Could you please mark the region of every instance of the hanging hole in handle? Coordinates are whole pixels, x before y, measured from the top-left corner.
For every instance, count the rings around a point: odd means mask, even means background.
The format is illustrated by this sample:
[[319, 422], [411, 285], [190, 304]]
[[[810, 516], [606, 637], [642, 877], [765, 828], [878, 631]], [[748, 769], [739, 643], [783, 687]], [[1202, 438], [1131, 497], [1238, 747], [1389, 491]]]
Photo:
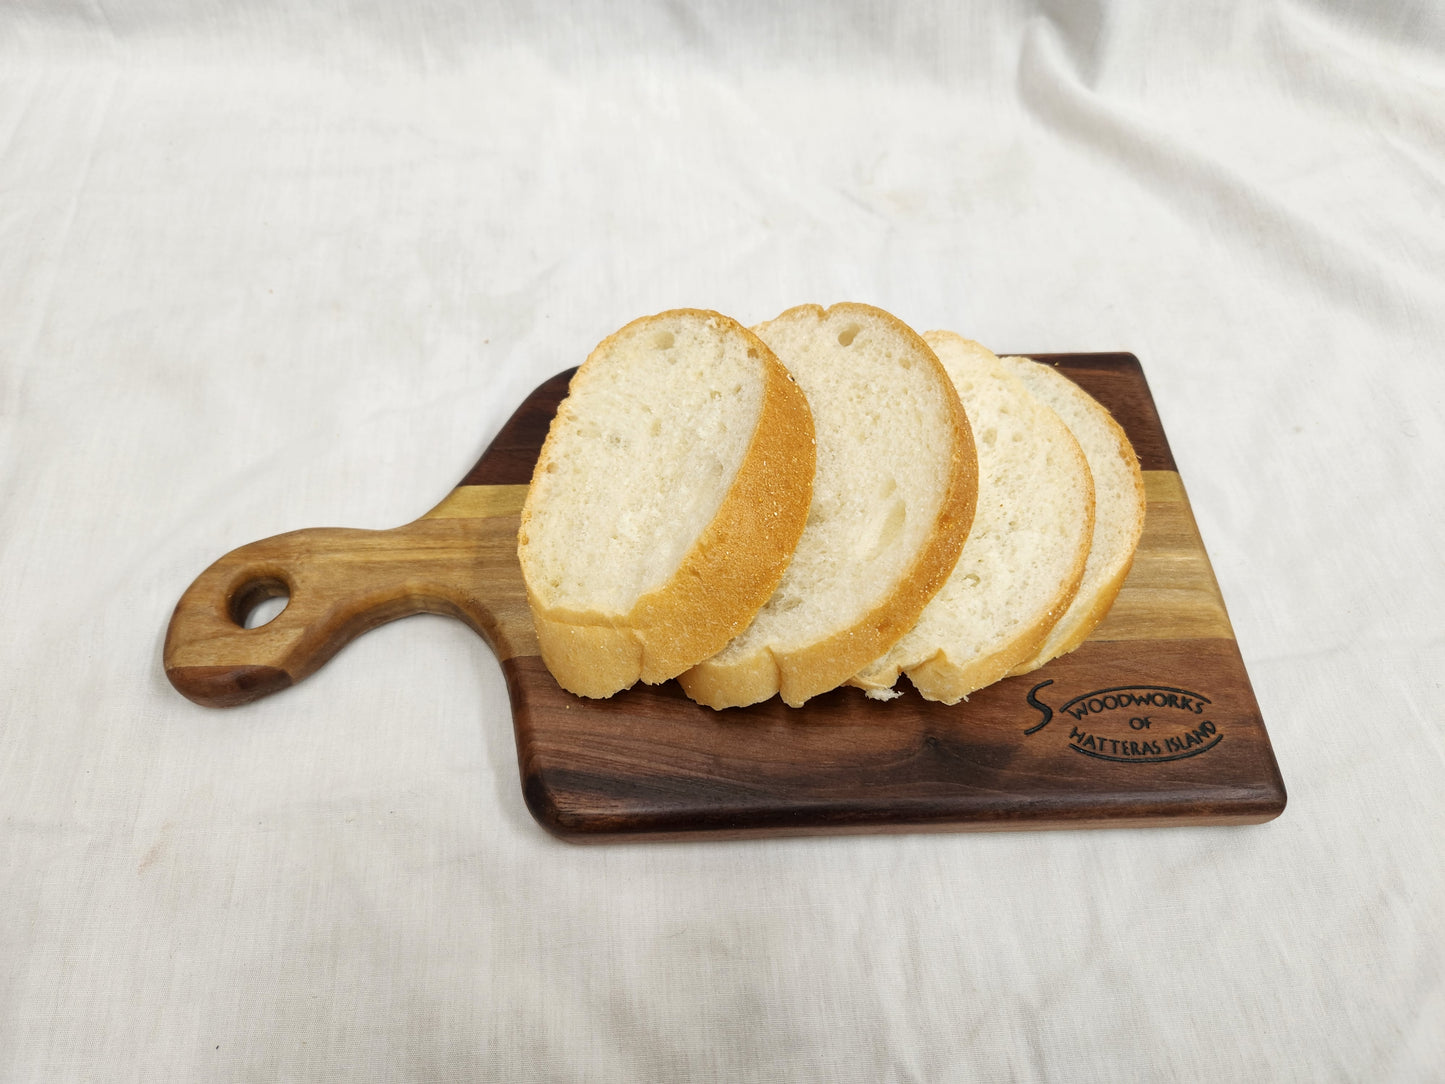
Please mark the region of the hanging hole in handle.
[[247, 581], [234, 591], [229, 601], [228, 607], [231, 618], [238, 626], [248, 629], [259, 628], [269, 623], [285, 609], [289, 602], [289, 589], [286, 583], [278, 577], [266, 576]]

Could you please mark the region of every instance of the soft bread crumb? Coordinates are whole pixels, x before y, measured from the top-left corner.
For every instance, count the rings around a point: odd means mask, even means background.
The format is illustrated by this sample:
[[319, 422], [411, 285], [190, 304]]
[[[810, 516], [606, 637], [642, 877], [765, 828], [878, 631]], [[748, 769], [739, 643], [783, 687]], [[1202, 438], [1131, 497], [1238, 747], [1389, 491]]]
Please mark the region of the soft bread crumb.
[[740, 333], [723, 334], [716, 319], [688, 319], [672, 316], [618, 334], [574, 380], [549, 434], [546, 461], [534, 478], [524, 553], [529, 581], [541, 603], [552, 608], [593, 610], [618, 617], [628, 612], [643, 593], [661, 587], [714, 516], [734, 482], [761, 413], [763, 390], [759, 361], [746, 355], [750, 341]]

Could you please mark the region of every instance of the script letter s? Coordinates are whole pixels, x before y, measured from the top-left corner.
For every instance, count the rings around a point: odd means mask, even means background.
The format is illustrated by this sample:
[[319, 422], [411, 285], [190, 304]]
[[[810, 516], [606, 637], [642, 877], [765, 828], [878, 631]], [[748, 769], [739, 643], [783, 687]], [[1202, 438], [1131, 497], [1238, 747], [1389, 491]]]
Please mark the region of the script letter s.
[[1042, 718], [1034, 726], [1024, 731], [1025, 736], [1032, 735], [1047, 725], [1053, 717], [1053, 709], [1038, 699], [1035, 694], [1041, 689], [1054, 683], [1051, 678], [1036, 685], [1027, 694], [1026, 698], [1029, 704], [1041, 713]]

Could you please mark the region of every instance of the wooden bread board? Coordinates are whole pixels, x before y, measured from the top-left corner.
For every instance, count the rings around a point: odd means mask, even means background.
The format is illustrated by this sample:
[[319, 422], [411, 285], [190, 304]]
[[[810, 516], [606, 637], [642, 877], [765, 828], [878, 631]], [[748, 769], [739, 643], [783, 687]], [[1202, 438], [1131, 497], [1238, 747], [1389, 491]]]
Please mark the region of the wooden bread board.
[[[1102, 402], [1127, 431], [1139, 455], [1148, 497], [1146, 528], [1131, 572], [1109, 615], [1083, 646], [1033, 673], [1004, 680], [951, 707], [924, 701], [903, 681], [904, 696], [888, 703], [870, 701], [857, 689], [839, 689], [792, 710], [777, 701], [718, 713], [691, 703], [675, 683], [635, 687], [608, 700], [583, 700], [558, 688], [539, 657], [515, 553], [518, 517], [535, 460], [571, 371], [543, 383], [521, 405], [471, 471], [437, 507], [413, 523], [388, 531], [311, 528], [254, 543], [224, 556], [196, 580], [175, 607], [164, 650], [166, 673], [177, 689], [199, 703], [222, 706], [251, 701], [303, 679], [355, 636], [385, 621], [420, 612], [452, 614], [486, 637], [501, 662], [510, 694], [523, 795], [536, 820], [556, 835], [576, 841], [884, 832], [1245, 824], [1280, 815], [1287, 796], [1234, 635], [1139, 362], [1130, 354], [1040, 355]], [[265, 626], [245, 630], [243, 618], [258, 599], [288, 594], [286, 610]]]

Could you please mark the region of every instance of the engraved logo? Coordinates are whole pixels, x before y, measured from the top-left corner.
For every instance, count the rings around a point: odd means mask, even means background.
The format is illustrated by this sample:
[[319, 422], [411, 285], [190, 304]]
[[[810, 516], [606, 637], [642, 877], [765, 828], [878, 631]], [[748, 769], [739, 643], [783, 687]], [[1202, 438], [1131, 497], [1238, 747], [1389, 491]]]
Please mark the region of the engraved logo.
[[1057, 718], [1060, 724], [1068, 723], [1067, 746], [1081, 755], [1123, 763], [1160, 763], [1195, 756], [1212, 750], [1225, 736], [1219, 726], [1210, 718], [1210, 698], [1185, 689], [1159, 685], [1128, 685], [1095, 690], [1075, 697], [1055, 709], [1038, 697], [1041, 690], [1054, 683], [1050, 680], [1034, 685], [1026, 695], [1027, 703], [1041, 714], [1039, 721], [1024, 731], [1025, 735], [1037, 734]]

